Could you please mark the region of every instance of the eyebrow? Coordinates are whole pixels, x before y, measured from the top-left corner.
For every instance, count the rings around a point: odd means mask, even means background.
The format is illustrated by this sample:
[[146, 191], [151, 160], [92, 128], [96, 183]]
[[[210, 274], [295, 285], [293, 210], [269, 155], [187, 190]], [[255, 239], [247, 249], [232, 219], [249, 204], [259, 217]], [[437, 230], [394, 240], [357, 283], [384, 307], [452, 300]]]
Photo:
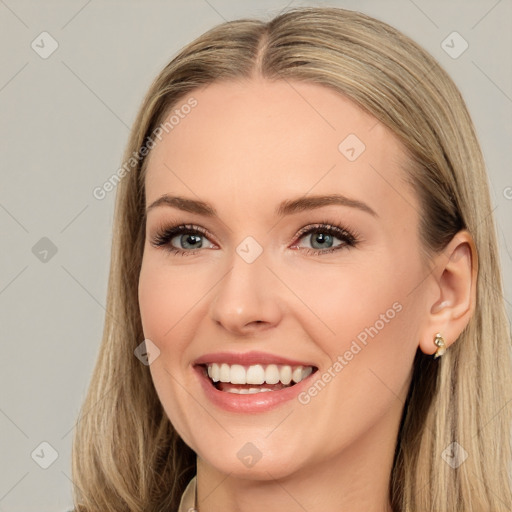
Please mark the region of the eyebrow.
[[[364, 202], [344, 196], [340, 194], [333, 194], [331, 195], [320, 195], [304, 197], [284, 201], [275, 209], [275, 215], [280, 217], [329, 205], [340, 205], [355, 208], [370, 214], [375, 217], [378, 217], [377, 213]], [[217, 212], [214, 207], [204, 201], [187, 198], [179, 196], [172, 196], [164, 194], [147, 207], [145, 214], [145, 218], [148, 212], [156, 207], [163, 206], [173, 207], [187, 212], [210, 217], [218, 216]]]

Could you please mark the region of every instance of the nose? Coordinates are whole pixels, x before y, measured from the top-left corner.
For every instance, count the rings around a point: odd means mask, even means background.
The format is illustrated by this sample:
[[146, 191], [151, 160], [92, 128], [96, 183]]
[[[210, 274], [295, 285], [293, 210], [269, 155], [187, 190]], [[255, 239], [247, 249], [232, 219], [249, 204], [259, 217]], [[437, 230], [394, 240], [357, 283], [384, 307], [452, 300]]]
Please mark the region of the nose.
[[281, 320], [283, 311], [283, 297], [279, 297], [282, 287], [274, 272], [269, 269], [267, 259], [264, 251], [255, 261], [249, 262], [245, 260], [235, 252], [230, 262], [231, 267], [213, 290], [214, 296], [211, 304], [210, 313], [212, 320], [219, 326], [236, 335], [250, 334], [269, 329], [278, 325]]

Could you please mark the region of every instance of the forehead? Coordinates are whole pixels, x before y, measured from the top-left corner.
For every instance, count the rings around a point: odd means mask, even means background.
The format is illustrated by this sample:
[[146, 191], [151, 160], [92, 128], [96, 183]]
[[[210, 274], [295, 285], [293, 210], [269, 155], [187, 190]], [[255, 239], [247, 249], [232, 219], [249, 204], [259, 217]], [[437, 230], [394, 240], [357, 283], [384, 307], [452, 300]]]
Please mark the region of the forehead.
[[[146, 181], [146, 199], [147, 205], [165, 193], [174, 193], [208, 200], [222, 211], [222, 205], [239, 200], [249, 212], [253, 208], [259, 212], [268, 204], [269, 212], [280, 200], [307, 194], [340, 193], [366, 200], [376, 210], [390, 215], [400, 213], [385, 205], [398, 202], [402, 208], [415, 202], [412, 192], [403, 182], [404, 172], [400, 167], [406, 160], [403, 148], [397, 138], [371, 115], [337, 92], [322, 85], [294, 81], [254, 79], [242, 82], [218, 82], [193, 92], [173, 106], [166, 119], [174, 113], [172, 127], [154, 147], [148, 157]], [[192, 108], [180, 109], [193, 97], [197, 104]]]

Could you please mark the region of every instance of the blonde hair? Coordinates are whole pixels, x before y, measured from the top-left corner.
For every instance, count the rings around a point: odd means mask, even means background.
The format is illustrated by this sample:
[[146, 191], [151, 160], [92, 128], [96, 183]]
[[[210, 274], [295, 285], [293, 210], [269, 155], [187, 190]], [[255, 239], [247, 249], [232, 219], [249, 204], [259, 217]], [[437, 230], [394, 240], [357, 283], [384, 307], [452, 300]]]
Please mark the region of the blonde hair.
[[[329, 86], [373, 115], [401, 140], [408, 155], [407, 177], [420, 199], [422, 249], [427, 258], [441, 251], [460, 229], [468, 229], [475, 242], [479, 259], [476, 310], [464, 331], [442, 358], [435, 360], [418, 350], [414, 363], [413, 376], [399, 431], [389, 490], [393, 510], [403, 512], [503, 512], [512, 510], [510, 471], [511, 459], [511, 407], [506, 405], [511, 387], [510, 333], [505, 309], [496, 237], [484, 161], [469, 113], [455, 84], [434, 59], [413, 41], [389, 25], [361, 13], [335, 8], [296, 8], [266, 22], [248, 19], [222, 23], [189, 44], [164, 68], [152, 84], [139, 110], [124, 157], [126, 162], [141, 150], [172, 107], [196, 89], [220, 80], [243, 80], [258, 75], [270, 80], [303, 81]], [[79, 512], [176, 510], [185, 485], [195, 473], [195, 455], [174, 430], [159, 401], [147, 366], [134, 357], [134, 350], [143, 340], [137, 290], [145, 236], [143, 220], [145, 159], [141, 159], [119, 182], [116, 199], [106, 317], [102, 342], [90, 385], [74, 434], [72, 460], [75, 508]], [[466, 460], [455, 469], [443, 460], [443, 451], [455, 441], [469, 454]]]

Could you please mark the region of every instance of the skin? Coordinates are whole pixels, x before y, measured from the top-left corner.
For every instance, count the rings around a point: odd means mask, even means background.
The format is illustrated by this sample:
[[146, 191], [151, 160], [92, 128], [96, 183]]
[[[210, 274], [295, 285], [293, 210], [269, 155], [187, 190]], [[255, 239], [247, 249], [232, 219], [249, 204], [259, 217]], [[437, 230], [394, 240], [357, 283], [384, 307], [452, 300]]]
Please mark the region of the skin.
[[[147, 214], [145, 247], [139, 285], [139, 299], [144, 335], [159, 347], [160, 355], [150, 366], [154, 385], [168, 417], [182, 438], [197, 453], [198, 499], [200, 512], [219, 511], [390, 511], [388, 487], [399, 422], [412, 373], [412, 363], [417, 349], [433, 355], [435, 333], [441, 331], [449, 347], [463, 330], [473, 312], [475, 300], [476, 251], [468, 232], [459, 232], [443, 252], [424, 265], [421, 260], [418, 227], [420, 207], [413, 191], [403, 182], [405, 158], [401, 144], [380, 122], [337, 93], [317, 84], [274, 82], [255, 77], [245, 81], [216, 83], [193, 93], [199, 104], [153, 148], [149, 156], [145, 195], [147, 206], [166, 193], [209, 202], [220, 216], [211, 218], [164, 205], [152, 209]], [[315, 363], [321, 374], [346, 352], [360, 333], [374, 324], [397, 302], [402, 308], [307, 405], [293, 400], [265, 413], [242, 414], [221, 410], [206, 399], [192, 367], [193, 360], [208, 352], [258, 350]], [[205, 228], [210, 233], [195, 254], [177, 255], [150, 244], [159, 227], [185, 223]], [[274, 209], [283, 200], [335, 192], [364, 202], [376, 212], [376, 216], [350, 206], [330, 205], [276, 219]], [[357, 232], [359, 243], [327, 254], [329, 243], [318, 244], [314, 234], [297, 238], [300, 228], [326, 222]], [[367, 148], [355, 161], [349, 161], [337, 148], [348, 134], [356, 134]], [[249, 235], [264, 249], [261, 255], [250, 265], [236, 253], [236, 247]], [[263, 454], [253, 467], [245, 467], [236, 454], [249, 441]], [[175, 247], [191, 251], [177, 237], [172, 240]], [[307, 254], [307, 248], [323, 250], [324, 254]], [[343, 242], [335, 237], [332, 246]]]

